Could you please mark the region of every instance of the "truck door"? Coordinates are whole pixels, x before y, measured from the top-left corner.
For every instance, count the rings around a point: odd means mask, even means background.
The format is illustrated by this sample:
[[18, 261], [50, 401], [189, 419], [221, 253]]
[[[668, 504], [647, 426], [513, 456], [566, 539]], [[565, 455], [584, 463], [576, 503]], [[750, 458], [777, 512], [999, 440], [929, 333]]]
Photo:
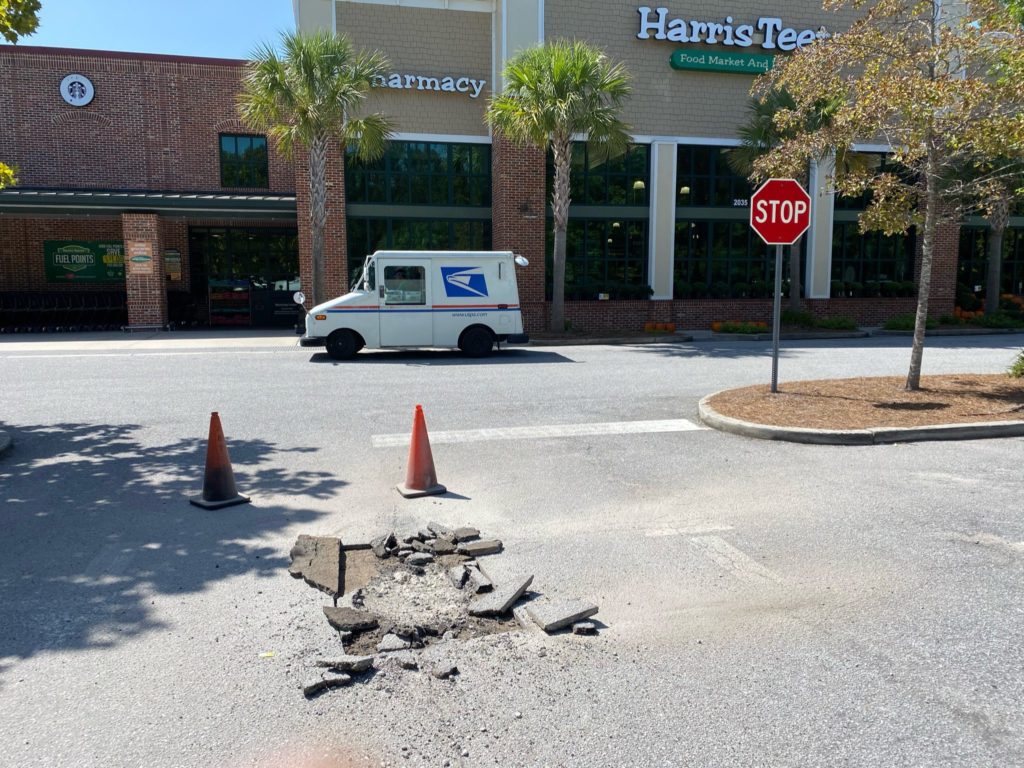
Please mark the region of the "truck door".
[[427, 270], [431, 262], [380, 258], [377, 265], [378, 273], [381, 277], [379, 289], [380, 311], [379, 315], [380, 346], [431, 346], [433, 342], [433, 324], [431, 318], [431, 299]]

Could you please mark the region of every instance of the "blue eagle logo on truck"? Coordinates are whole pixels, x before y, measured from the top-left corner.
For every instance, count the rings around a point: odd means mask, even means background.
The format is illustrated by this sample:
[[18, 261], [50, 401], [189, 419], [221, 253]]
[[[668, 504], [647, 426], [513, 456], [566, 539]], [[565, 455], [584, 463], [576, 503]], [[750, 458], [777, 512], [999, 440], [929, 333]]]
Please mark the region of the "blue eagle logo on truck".
[[489, 297], [483, 267], [441, 267], [442, 275], [446, 296], [451, 297]]

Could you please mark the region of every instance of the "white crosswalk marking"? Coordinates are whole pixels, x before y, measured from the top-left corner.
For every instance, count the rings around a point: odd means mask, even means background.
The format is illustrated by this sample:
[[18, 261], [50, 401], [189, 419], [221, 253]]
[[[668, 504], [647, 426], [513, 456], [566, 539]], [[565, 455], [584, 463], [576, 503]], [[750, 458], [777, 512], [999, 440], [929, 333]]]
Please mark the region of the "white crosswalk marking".
[[[462, 443], [501, 440], [533, 439], [630, 434], [691, 431], [708, 429], [685, 419], [657, 420], [553, 425], [446, 431], [431, 431], [429, 435], [431, 444], [450, 443]], [[386, 434], [371, 436], [372, 445], [377, 448], [407, 446], [410, 440], [410, 434]]]

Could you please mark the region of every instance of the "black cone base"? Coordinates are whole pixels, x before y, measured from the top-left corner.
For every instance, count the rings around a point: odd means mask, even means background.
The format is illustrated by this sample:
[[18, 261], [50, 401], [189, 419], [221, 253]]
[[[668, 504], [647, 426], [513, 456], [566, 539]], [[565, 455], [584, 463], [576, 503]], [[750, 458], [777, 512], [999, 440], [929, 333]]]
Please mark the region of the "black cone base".
[[189, 502], [194, 505], [210, 510], [219, 509], [234, 505], [249, 503], [252, 499], [239, 494], [233, 497], [223, 500], [206, 500], [201, 493], [200, 495], [189, 498]]

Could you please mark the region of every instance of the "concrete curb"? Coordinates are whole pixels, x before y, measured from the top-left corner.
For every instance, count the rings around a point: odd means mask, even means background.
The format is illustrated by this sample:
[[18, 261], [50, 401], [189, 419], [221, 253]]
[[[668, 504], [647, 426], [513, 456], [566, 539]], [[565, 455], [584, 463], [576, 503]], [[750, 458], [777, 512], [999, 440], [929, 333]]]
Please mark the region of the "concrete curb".
[[[807, 333], [793, 332], [780, 333], [780, 340], [821, 340], [865, 338], [871, 335], [866, 331], [832, 331], [828, 332]], [[772, 340], [772, 333], [745, 334], [712, 332], [711, 336], [712, 340], [729, 341], [751, 340], [758, 341]]]
[[1024, 436], [1024, 421], [1008, 421], [899, 428], [894, 427], [853, 430], [831, 430], [774, 426], [744, 421], [720, 414], [709, 405], [708, 401], [720, 392], [716, 392], [701, 399], [698, 406], [698, 412], [701, 422], [714, 429], [753, 438], [822, 445], [852, 445], [856, 446], [925, 441], [979, 439]]
[[[926, 330], [926, 338], [938, 336], [972, 336], [1018, 334], [1024, 333], [1024, 329], [1002, 329], [975, 328], [971, 329], [940, 329]], [[901, 331], [893, 330], [877, 329], [870, 332], [870, 336], [894, 336], [913, 337], [913, 331]]]
[[[531, 337], [529, 346], [566, 346], [589, 345], [638, 344], [669, 343], [684, 343], [693, 341], [693, 337], [685, 334], [668, 334], [664, 336], [614, 337], [588, 337], [571, 339], [553, 338], [539, 338]], [[507, 348], [513, 349], [520, 345], [513, 345]]]
[[4, 431], [0, 431], [0, 456], [1, 456], [10, 449], [13, 444], [13, 440], [8, 433]]

